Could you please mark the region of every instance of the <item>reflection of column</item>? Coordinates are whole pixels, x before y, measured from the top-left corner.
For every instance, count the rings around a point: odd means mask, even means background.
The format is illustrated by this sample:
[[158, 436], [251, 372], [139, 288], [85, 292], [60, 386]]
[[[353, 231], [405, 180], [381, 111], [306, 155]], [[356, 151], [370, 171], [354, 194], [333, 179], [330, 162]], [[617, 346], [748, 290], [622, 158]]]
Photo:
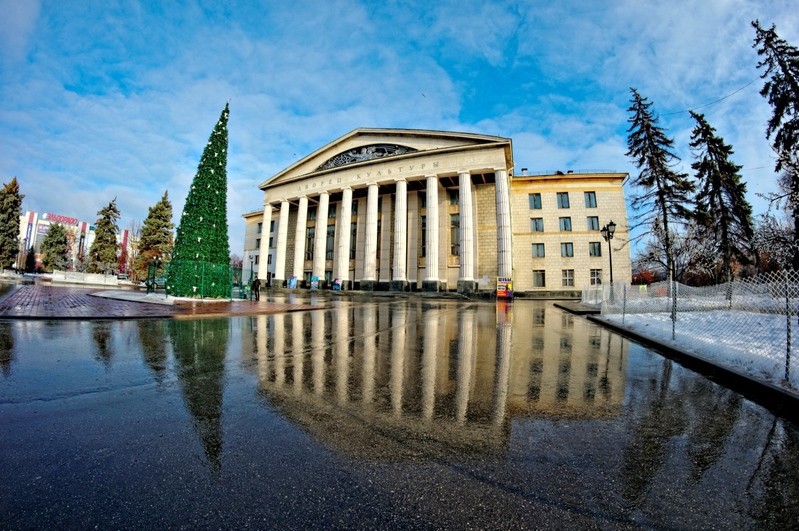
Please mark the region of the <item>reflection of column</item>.
[[285, 369], [285, 324], [284, 315], [277, 313], [274, 317], [274, 331], [273, 329], [274, 345], [272, 353], [274, 358], [275, 376], [275, 383], [280, 387], [284, 383]]
[[340, 404], [346, 404], [348, 397], [349, 361], [349, 314], [350, 308], [347, 306], [341, 306], [335, 310], [336, 328], [336, 360], [335, 371], [337, 399]]
[[369, 304], [363, 308], [363, 354], [362, 377], [362, 401], [365, 406], [370, 407], [374, 400], [375, 378], [376, 350], [376, 305]]
[[438, 201], [438, 179], [436, 175], [427, 176], [426, 219], [427, 240], [426, 243], [426, 256], [425, 260], [426, 268], [425, 278], [423, 281], [423, 291], [438, 291], [439, 287], [438, 266], [439, 242]]
[[456, 376], [456, 394], [455, 398], [456, 412], [456, 421], [462, 425], [466, 420], [471, 389], [472, 373], [472, 369], [476, 344], [474, 337], [474, 312], [470, 310], [466, 310], [461, 313], [459, 324], [459, 334], [458, 357]]
[[320, 310], [311, 313], [312, 327], [312, 352], [311, 356], [312, 360], [312, 371], [313, 387], [315, 395], [320, 395], [324, 393], [325, 371], [324, 358], [326, 349], [324, 333], [325, 329], [325, 312]]
[[421, 374], [422, 384], [421, 395], [422, 393], [422, 415], [423, 419], [428, 420], [432, 419], [434, 411], [435, 401], [435, 381], [436, 371], [438, 336], [438, 320], [440, 317], [438, 313], [429, 312], [425, 317]]
[[352, 200], [352, 188], [344, 188], [342, 192], [341, 213], [339, 223], [339, 233], [336, 235], [338, 244], [337, 249], [337, 258], [336, 277], [340, 279], [342, 283], [342, 289], [346, 288], [347, 281], [349, 280], [349, 273], [351, 238]]
[[376, 272], [377, 222], [378, 210], [377, 206], [378, 196], [378, 184], [370, 184], [368, 188], [365, 236], [364, 272], [361, 284], [361, 288], [365, 290], [370, 290], [374, 288], [377, 279]]
[[312, 275], [318, 277], [322, 282], [325, 278], [326, 245], [327, 237], [328, 213], [329, 203], [329, 194], [323, 191], [320, 195], [316, 221], [316, 225], [315, 244], [313, 262]]
[[305, 312], [294, 312], [292, 315], [292, 355], [291, 359], [292, 365], [292, 376], [294, 389], [296, 394], [300, 394], [302, 390], [302, 376], [304, 359], [305, 341], [305, 331], [303, 325]]
[[392, 320], [392, 340], [391, 363], [390, 388], [392, 408], [396, 417], [400, 417], [402, 413], [403, 395], [403, 380], [406, 337], [405, 318], [406, 311], [404, 307], [400, 307], [394, 312]]
[[404, 291], [407, 285], [407, 214], [407, 183], [404, 179], [396, 182], [394, 225], [394, 254], [393, 273], [391, 285], [391, 290]]
[[299, 199], [299, 203], [295, 234], [294, 249], [294, 268], [293, 275], [297, 277], [298, 281], [304, 278], [305, 245], [307, 220], [308, 198], [304, 196]]
[[256, 355], [259, 381], [262, 386], [268, 382], [269, 368], [267, 346], [267, 340], [268, 336], [267, 325], [268, 318], [264, 314], [252, 319], [255, 319], [256, 339], [255, 343], [256, 349]]
[[[259, 280], [266, 282], [268, 272], [269, 238], [262, 235], [259, 249], [260, 263], [257, 273]], [[264, 209], [264, 214], [262, 220], [262, 230], [266, 229], [267, 231], [271, 223], [272, 207], [270, 204], [265, 204]]]
[[460, 276], [458, 280], [458, 291], [464, 293], [470, 293], [475, 290], [474, 273], [474, 247], [473, 243], [474, 235], [474, 230], [472, 200], [472, 183], [470, 174], [467, 170], [459, 173], [459, 199], [460, 243]]
[[289, 202], [284, 199], [281, 204], [278, 226], [278, 234], [276, 255], [275, 264], [275, 279], [281, 281], [286, 279], [286, 273], [285, 269], [286, 265], [287, 241], [288, 233], [289, 207]]
[[495, 426], [500, 426], [505, 420], [509, 382], [512, 331], [511, 316], [501, 310], [498, 304], [497, 313], [496, 369], [495, 380], [493, 418]]
[[495, 182], [497, 221], [497, 255], [498, 265], [497, 276], [504, 277], [512, 277], [511, 234], [510, 205], [507, 177], [507, 171], [504, 169], [495, 170]]

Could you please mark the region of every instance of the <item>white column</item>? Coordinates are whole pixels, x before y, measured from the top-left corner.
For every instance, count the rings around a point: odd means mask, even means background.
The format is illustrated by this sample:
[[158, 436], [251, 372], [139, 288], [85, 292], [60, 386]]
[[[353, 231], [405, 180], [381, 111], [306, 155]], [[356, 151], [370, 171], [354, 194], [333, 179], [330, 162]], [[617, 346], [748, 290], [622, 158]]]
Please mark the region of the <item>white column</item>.
[[329, 199], [328, 192], [322, 192], [319, 199], [319, 203], [317, 211], [315, 243], [313, 261], [312, 275], [319, 277], [320, 281], [324, 280], [325, 276], [325, 257], [328, 217]]
[[259, 280], [266, 282], [267, 278], [268, 270], [269, 240], [269, 230], [271, 219], [272, 208], [271, 204], [266, 204], [264, 208], [264, 212], [262, 220], [262, 229], [261, 240], [259, 250], [259, 265], [257, 275]]
[[307, 221], [308, 201], [308, 197], [304, 196], [299, 198], [299, 204], [298, 211], [295, 234], [293, 275], [300, 281], [303, 279], [305, 255], [305, 241]]
[[511, 277], [512, 273], [511, 230], [510, 203], [509, 198], [508, 178], [506, 169], [496, 169], [495, 174], [496, 206], [497, 214], [497, 243], [498, 265], [497, 276], [502, 277]]
[[400, 290], [404, 290], [407, 277], [407, 181], [403, 179], [396, 182], [394, 224], [394, 257], [392, 283], [392, 289]]
[[287, 242], [288, 229], [289, 209], [289, 202], [284, 199], [281, 204], [278, 226], [278, 235], [276, 255], [275, 266], [275, 278], [281, 280], [286, 280], [286, 264]]
[[351, 188], [344, 188], [342, 194], [341, 210], [339, 224], [339, 232], [337, 235], [337, 265], [334, 275], [342, 281], [342, 288], [345, 284], [349, 279], [350, 249], [351, 245], [352, 202], [352, 197], [353, 193]]
[[376, 281], [377, 219], [378, 210], [377, 206], [378, 196], [378, 184], [370, 184], [368, 188], [365, 234], [364, 276], [362, 280], [372, 282]]
[[[473, 242], [474, 234], [474, 228], [471, 175], [468, 171], [459, 172], [459, 207], [460, 229], [460, 274], [459, 281], [473, 283], [474, 279], [474, 246]], [[473, 285], [469, 290], [473, 289]]]
[[437, 291], [439, 278], [438, 273], [439, 229], [438, 214], [438, 179], [436, 175], [427, 176], [426, 219], [427, 238], [426, 245], [426, 266], [425, 282], [436, 282], [435, 290]]

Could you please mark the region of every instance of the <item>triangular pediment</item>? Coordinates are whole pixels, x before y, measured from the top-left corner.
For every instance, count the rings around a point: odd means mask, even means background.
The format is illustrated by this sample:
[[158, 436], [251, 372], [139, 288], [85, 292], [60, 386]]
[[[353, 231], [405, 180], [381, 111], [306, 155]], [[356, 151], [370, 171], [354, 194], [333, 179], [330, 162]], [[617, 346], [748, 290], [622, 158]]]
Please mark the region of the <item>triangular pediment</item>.
[[508, 138], [469, 133], [411, 129], [385, 129], [359, 128], [333, 141], [310, 154], [260, 184], [261, 189], [305, 178], [315, 174], [323, 174], [392, 157], [405, 157], [424, 152], [429, 153], [473, 146], [510, 142]]

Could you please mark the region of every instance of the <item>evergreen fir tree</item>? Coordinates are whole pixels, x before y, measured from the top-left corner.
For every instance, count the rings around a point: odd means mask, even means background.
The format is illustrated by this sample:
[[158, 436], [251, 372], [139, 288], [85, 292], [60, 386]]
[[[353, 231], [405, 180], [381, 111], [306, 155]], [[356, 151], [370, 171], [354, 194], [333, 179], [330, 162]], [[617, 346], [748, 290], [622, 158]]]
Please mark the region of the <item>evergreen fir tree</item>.
[[20, 194], [20, 189], [15, 176], [10, 183], [4, 185], [2, 190], [0, 190], [0, 270], [14, 265], [19, 257], [20, 249], [19, 234], [21, 209], [24, 196]]
[[64, 270], [68, 263], [68, 258], [69, 246], [67, 233], [65, 227], [59, 223], [54, 223], [50, 227], [42, 242], [40, 251], [41, 255], [42, 265], [45, 271], [51, 272], [54, 270]]
[[673, 235], [674, 225], [681, 223], [690, 218], [690, 211], [686, 205], [690, 203], [690, 195], [695, 187], [686, 174], [675, 171], [673, 167], [680, 159], [673, 152], [673, 140], [668, 138], [663, 130], [658, 124], [659, 118], [651, 111], [652, 103], [640, 95], [635, 88], [631, 88], [632, 96], [630, 111], [632, 115], [628, 122], [632, 123], [628, 131], [628, 149], [627, 156], [632, 157], [640, 172], [631, 182], [642, 191], [633, 200], [631, 204], [635, 210], [642, 213], [636, 219], [642, 223], [649, 223], [664, 252], [667, 274], [673, 278], [674, 270]]
[[749, 260], [753, 235], [752, 208], [746, 197], [746, 186], [740, 174], [741, 166], [734, 164], [730, 159], [733, 153], [732, 147], [728, 145], [716, 134], [716, 130], [708, 124], [703, 114], [691, 112], [691, 116], [697, 121], [696, 125], [692, 132], [690, 147], [695, 151], [695, 160], [692, 164], [700, 190], [696, 196], [696, 217], [699, 224], [717, 245], [721, 253], [723, 274], [729, 279], [733, 277], [731, 266], [734, 259], [746, 264]]
[[167, 279], [167, 291], [175, 296], [229, 297], [231, 288], [226, 200], [227, 179], [226, 175], [228, 136], [227, 128], [229, 109], [226, 104], [203, 152], [199, 166], [188, 194], [178, 226]]
[[788, 209], [792, 216], [794, 238], [792, 267], [799, 270], [799, 48], [791, 45], [777, 35], [774, 24], [766, 31], [757, 20], [752, 23], [756, 33], [754, 45], [762, 59], [756, 67], [765, 69], [760, 76], [767, 80], [760, 92], [773, 108], [773, 114], [767, 125], [766, 136], [773, 139], [773, 147], [777, 154], [776, 171], [782, 171], [780, 186], [784, 191]]
[[163, 273], [163, 266], [169, 260], [173, 245], [172, 205], [168, 197], [168, 192], [165, 192], [160, 201], [148, 210], [148, 217], [144, 220], [138, 246], [138, 255], [135, 263], [135, 267], [138, 278], [145, 278], [147, 274], [148, 264], [155, 259], [163, 265], [156, 273], [159, 275]]
[[110, 271], [117, 262], [117, 234], [119, 231], [117, 223], [120, 217], [120, 213], [116, 205], [116, 197], [109, 204], [98, 212], [99, 217], [96, 223], [95, 232], [95, 237], [90, 247], [88, 255], [88, 272], [92, 273], [105, 272]]

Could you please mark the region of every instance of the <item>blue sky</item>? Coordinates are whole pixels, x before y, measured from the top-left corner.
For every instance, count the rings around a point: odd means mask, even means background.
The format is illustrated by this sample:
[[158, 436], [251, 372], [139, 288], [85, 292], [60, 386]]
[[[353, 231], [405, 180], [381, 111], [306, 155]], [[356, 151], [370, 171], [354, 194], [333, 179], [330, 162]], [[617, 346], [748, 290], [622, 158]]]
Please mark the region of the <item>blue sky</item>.
[[631, 85], [652, 101], [688, 172], [692, 160], [688, 144], [693, 123], [686, 109], [698, 109], [734, 149], [757, 214], [767, 206], [755, 193], [775, 190], [774, 157], [763, 131], [771, 110], [761, 95], [751, 20], [777, 25], [778, 34], [799, 46], [799, 13], [793, 0], [753, 1], [748, 0], [488, 1], [268, 1], [0, 0], [0, 176], [5, 183], [16, 175], [25, 198], [22, 208], [91, 220], [115, 196], [122, 215], [121, 228], [141, 220], [167, 190], [178, 219], [203, 148], [226, 101], [230, 100], [228, 179], [228, 213], [231, 253], [243, 254], [243, 213], [263, 209], [258, 184], [303, 156], [357, 127], [416, 128], [472, 132], [512, 137], [517, 170], [606, 169], [636, 173], [625, 155]]

